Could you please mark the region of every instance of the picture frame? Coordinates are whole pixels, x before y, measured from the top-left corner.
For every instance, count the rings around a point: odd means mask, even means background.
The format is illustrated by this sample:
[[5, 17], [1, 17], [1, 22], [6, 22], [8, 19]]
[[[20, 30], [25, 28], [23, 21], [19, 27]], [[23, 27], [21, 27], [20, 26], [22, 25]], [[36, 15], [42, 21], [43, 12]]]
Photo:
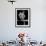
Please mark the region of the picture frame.
[[31, 9], [29, 8], [15, 8], [15, 27], [30, 27], [31, 25], [30, 21], [31, 21], [30, 17], [31, 19]]

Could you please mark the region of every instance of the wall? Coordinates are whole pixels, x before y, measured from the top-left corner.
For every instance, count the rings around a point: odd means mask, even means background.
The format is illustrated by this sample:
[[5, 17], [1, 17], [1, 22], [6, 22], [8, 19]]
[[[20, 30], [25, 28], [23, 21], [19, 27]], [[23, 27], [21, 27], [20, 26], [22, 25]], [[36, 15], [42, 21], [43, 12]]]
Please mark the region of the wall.
[[[5, 41], [8, 40], [15, 40], [19, 32], [23, 32], [27, 33], [31, 35], [31, 39], [39, 41], [44, 40], [42, 41], [46, 40], [46, 35], [45, 37], [46, 33], [46, 20], [45, 22], [46, 18], [46, 15], [45, 10], [46, 12], [45, 5], [45, 0], [44, 1], [42, 0], [17, 0], [16, 3], [13, 4], [13, 5], [9, 2], [6, 0], [0, 0], [0, 41], [5, 40]], [[16, 28], [15, 25], [15, 8], [31, 8], [31, 27], [29, 28]]]

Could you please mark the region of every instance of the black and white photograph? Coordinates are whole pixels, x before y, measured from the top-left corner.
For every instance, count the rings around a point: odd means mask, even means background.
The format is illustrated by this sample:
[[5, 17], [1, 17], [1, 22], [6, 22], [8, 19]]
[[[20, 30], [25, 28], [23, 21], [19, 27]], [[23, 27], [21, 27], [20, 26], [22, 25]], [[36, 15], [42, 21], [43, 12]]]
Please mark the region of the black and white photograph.
[[20, 27], [30, 27], [30, 15], [31, 17], [30, 12], [30, 8], [16, 8], [15, 11], [16, 14], [15, 17], [16, 22], [15, 20], [15, 26]]

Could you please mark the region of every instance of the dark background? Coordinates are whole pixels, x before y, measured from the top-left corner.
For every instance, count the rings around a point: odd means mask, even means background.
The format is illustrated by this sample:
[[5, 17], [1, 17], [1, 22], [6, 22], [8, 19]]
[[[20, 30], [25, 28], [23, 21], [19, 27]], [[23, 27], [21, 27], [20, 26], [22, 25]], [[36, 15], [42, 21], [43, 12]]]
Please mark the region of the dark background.
[[[17, 25], [24, 25], [25, 22], [25, 25], [28, 25], [28, 15], [28, 10], [17, 10]], [[21, 20], [18, 15], [19, 15], [20, 12], [24, 12], [25, 16], [25, 19], [23, 20], [27, 20], [27, 21], [21, 21]]]
[[19, 13], [24, 11], [25, 17], [24, 21], [25, 20], [28, 20], [28, 10], [17, 10], [17, 20], [21, 20], [18, 15], [19, 15]]

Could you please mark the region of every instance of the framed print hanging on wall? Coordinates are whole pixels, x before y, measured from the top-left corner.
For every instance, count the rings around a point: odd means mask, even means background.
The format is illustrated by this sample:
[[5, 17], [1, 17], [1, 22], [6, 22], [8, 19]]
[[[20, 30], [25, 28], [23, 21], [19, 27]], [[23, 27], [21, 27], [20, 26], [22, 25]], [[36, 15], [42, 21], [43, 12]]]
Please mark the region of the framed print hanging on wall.
[[15, 8], [15, 26], [18, 27], [30, 27], [31, 26], [30, 23], [30, 19], [31, 15], [30, 8]]

